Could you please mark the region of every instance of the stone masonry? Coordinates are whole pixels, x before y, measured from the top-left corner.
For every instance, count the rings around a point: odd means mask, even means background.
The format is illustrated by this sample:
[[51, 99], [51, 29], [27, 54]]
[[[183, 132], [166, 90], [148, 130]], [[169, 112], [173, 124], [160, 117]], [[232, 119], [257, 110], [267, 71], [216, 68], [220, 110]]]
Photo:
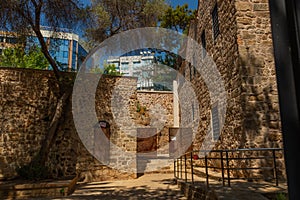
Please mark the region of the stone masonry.
[[[160, 134], [165, 135], [166, 127], [172, 126], [173, 121], [172, 110], [172, 94], [161, 94], [161, 96], [154, 92], [150, 93], [137, 92], [136, 87], [137, 79], [130, 77], [117, 77], [105, 76], [101, 78], [96, 91], [96, 97], [95, 104], [97, 119], [100, 121], [105, 121], [109, 124], [110, 140], [112, 144], [109, 153], [109, 161], [111, 165], [107, 166], [99, 162], [83, 144], [79, 137], [74, 125], [73, 116], [71, 111], [64, 113], [65, 121], [59, 125], [59, 129], [57, 137], [52, 146], [47, 162], [50, 171], [53, 176], [59, 178], [80, 175], [81, 180], [90, 181], [97, 181], [115, 179], [127, 179], [136, 177], [136, 157], [135, 155], [137, 146], [136, 137], [136, 129], [143, 127], [161, 127]], [[57, 87], [52, 72], [46, 71], [6, 68], [0, 68], [0, 93], [1, 97], [0, 108], [1, 113], [0, 118], [0, 180], [11, 179], [17, 177], [16, 168], [29, 163], [37, 153], [46, 134], [51, 118], [54, 113], [57, 102]], [[137, 102], [146, 107], [150, 117], [150, 125], [138, 123], [137, 107]], [[76, 75], [68, 72], [65, 76], [71, 76]], [[153, 115], [158, 118], [154, 121]], [[158, 112], [159, 109], [166, 112]], [[130, 152], [134, 154], [128, 154]]]
[[[199, 0], [199, 6], [196, 20], [192, 24], [188, 35], [196, 40], [202, 47], [205, 39], [207, 56], [210, 56], [215, 63], [224, 81], [227, 98], [227, 111], [224, 126], [220, 133], [220, 137], [214, 146], [208, 147], [216, 149], [257, 148], [270, 148], [283, 147], [282, 141], [278, 98], [272, 40], [268, 1], [266, 0], [231, 0], [227, 1], [217, 0], [203, 1], [205, 0]], [[190, 80], [198, 96], [200, 114], [199, 118], [200, 122], [197, 135], [194, 141], [194, 149], [200, 149], [201, 146], [207, 132], [211, 133], [212, 126], [211, 121], [211, 111], [214, 104], [219, 104], [215, 100], [210, 98], [210, 94], [202, 76], [189, 63], [184, 62], [180, 70], [187, 80]], [[214, 6], [217, 6], [219, 30], [218, 36], [214, 38], [212, 13]], [[284, 177], [284, 168], [283, 155], [280, 153], [281, 160], [278, 164], [280, 169], [280, 175]], [[264, 166], [266, 161], [261, 161], [261, 163], [251, 163], [255, 166]], [[264, 176], [271, 176], [271, 172], [266, 172]], [[237, 162], [237, 165], [242, 164]]]

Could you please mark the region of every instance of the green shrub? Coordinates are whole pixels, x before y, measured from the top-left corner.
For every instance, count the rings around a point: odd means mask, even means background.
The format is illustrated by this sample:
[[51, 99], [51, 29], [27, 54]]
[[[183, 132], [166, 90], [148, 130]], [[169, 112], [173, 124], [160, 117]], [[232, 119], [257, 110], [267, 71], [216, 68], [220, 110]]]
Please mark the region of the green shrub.
[[283, 193], [279, 193], [278, 195], [277, 193], [276, 200], [287, 200], [287, 198], [285, 194]]

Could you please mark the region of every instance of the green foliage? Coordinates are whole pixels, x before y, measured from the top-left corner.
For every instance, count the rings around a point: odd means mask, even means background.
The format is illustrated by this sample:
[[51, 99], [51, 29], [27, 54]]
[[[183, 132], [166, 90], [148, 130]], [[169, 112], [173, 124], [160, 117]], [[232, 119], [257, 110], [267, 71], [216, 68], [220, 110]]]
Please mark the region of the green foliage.
[[92, 3], [92, 9], [91, 9], [94, 22], [89, 24], [93, 25], [87, 29], [86, 32], [87, 37], [94, 41], [101, 42], [107, 38], [126, 30], [135, 29], [135, 28], [156, 26], [158, 21], [162, 17], [169, 6], [164, 0], [113, 0], [93, 0]]
[[103, 74], [104, 72], [104, 70], [100, 68], [96, 67], [98, 68], [94, 68], [90, 69], [91, 74], [92, 73]]
[[16, 170], [19, 176], [24, 179], [27, 180], [40, 180], [50, 178], [49, 172], [48, 168], [42, 165], [35, 163], [29, 163], [31, 164], [27, 165], [21, 167]]
[[[83, 5], [80, 0], [38, 0], [40, 1], [32, 0], [24, 0], [20, 1], [14, 0], [1, 0], [0, 3], [1, 12], [0, 13], [0, 29], [15, 32], [20, 36], [27, 36], [33, 33], [37, 36], [42, 51], [49, 63], [51, 65], [57, 80], [62, 76], [59, 71], [59, 67], [55, 61], [51, 56], [49, 52], [48, 46], [45, 40], [41, 31], [41, 23], [46, 24], [48, 28], [52, 31], [58, 31], [62, 27], [72, 29], [76, 29], [80, 28], [76, 25], [82, 25], [78, 22], [86, 22], [88, 18], [87, 9]], [[32, 65], [37, 66], [37, 63]]]
[[147, 110], [146, 106], [141, 106], [139, 102], [139, 100], [136, 104], [136, 112], [142, 114], [140, 115], [145, 115], [145, 113]]
[[285, 194], [281, 193], [279, 193], [278, 195], [277, 193], [276, 200], [287, 200], [287, 198]]
[[113, 64], [108, 64], [104, 66], [104, 74], [116, 76], [122, 76], [122, 73], [121, 73], [117, 70], [115, 65]]
[[[187, 35], [189, 30], [190, 25], [192, 20], [195, 19], [196, 14], [196, 10], [189, 9], [187, 4], [185, 4], [181, 6], [177, 6], [176, 8], [169, 7], [165, 13], [160, 19], [160, 27], [170, 29], [178, 32], [182, 32]], [[157, 60], [162, 64], [166, 65], [175, 69], [179, 69], [179, 68], [181, 64], [181, 59], [177, 54], [170, 52], [158, 52]], [[172, 40], [175, 40], [170, 37], [164, 39], [169, 45], [172, 44]], [[173, 50], [180, 49], [180, 44], [173, 44], [176, 45], [171, 48], [175, 49]]]
[[22, 47], [18, 46], [19, 47], [5, 49], [2, 56], [1, 54], [0, 57], [0, 66], [11, 67], [23, 68], [40, 69], [46, 69], [49, 65], [48, 61], [46, 59], [41, 51], [41, 49], [35, 46], [29, 49], [30, 50], [26, 53]]
[[60, 192], [63, 196], [65, 193], [65, 188], [62, 188], [60, 191]]
[[113, 64], [106, 64], [105, 62], [104, 66], [104, 70], [100, 68], [93, 68], [89, 71], [92, 73], [97, 73], [109, 75], [116, 76], [120, 76], [124, 75], [117, 70], [115, 65]]
[[196, 15], [196, 11], [188, 8], [188, 4], [184, 4], [183, 6], [178, 6], [175, 8], [169, 7], [163, 16], [162, 15], [160, 27], [171, 29], [177, 31], [181, 31], [186, 34], [188, 33], [189, 26], [191, 22], [195, 17]]

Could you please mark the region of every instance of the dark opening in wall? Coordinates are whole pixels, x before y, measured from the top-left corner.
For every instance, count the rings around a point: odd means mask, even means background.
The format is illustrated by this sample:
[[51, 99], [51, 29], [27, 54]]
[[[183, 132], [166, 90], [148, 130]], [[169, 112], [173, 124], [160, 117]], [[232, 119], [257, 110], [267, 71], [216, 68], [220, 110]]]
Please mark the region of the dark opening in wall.
[[202, 58], [204, 59], [206, 56], [206, 40], [205, 31], [204, 29], [201, 35], [201, 39], [202, 53]]
[[212, 11], [212, 15], [213, 31], [213, 35], [215, 41], [216, 39], [220, 33], [219, 26], [218, 11], [218, 7], [216, 3]]

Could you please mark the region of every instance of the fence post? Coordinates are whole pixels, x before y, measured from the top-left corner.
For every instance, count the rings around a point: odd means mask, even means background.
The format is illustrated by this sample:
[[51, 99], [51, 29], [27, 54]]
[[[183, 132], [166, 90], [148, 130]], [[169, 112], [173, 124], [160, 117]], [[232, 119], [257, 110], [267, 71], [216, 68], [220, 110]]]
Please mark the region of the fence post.
[[278, 178], [277, 169], [276, 158], [276, 154], [274, 149], [272, 150], [273, 156], [273, 166], [274, 174], [275, 178], [276, 186], [278, 186]]
[[229, 163], [228, 152], [226, 149], [226, 158], [227, 172], [228, 185], [230, 188], [230, 170]]
[[223, 156], [223, 152], [221, 149], [220, 154], [221, 162], [222, 176], [222, 183], [224, 187], [225, 185], [224, 173], [224, 169]]
[[206, 179], [207, 188], [209, 188], [209, 177], [208, 172], [207, 159], [207, 155], [205, 152], [205, 165]]
[[174, 176], [177, 180], [176, 173], [176, 159], [174, 159]]
[[177, 158], [177, 177], [179, 180], [179, 158]]
[[182, 155], [180, 158], [180, 169], [181, 167], [180, 172], [180, 178], [183, 179], [182, 172]]
[[185, 163], [185, 182], [187, 182], [187, 165], [186, 160], [187, 162], [186, 154], [184, 155]]
[[191, 154], [190, 158], [191, 162], [191, 176], [192, 182], [194, 185], [194, 177], [193, 173], [194, 175], [193, 170], [193, 152], [189, 153]]

